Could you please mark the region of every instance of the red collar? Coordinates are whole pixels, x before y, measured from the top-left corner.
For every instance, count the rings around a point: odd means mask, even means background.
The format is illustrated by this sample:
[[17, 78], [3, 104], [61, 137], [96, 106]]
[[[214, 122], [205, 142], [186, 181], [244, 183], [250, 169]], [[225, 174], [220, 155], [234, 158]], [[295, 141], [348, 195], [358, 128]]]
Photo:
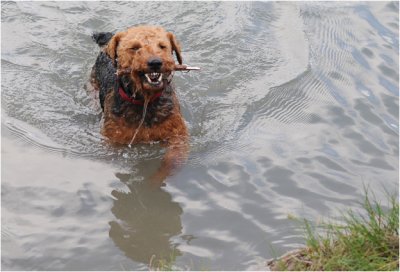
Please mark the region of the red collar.
[[[135, 105], [144, 105], [144, 100], [137, 100], [130, 97], [126, 94], [122, 87], [119, 87], [119, 91], [118, 89], [119, 94], [123, 100], [127, 101]], [[157, 99], [162, 95], [162, 92], [157, 92], [159, 93], [154, 94], [150, 99], [149, 103], [151, 103], [155, 101]]]

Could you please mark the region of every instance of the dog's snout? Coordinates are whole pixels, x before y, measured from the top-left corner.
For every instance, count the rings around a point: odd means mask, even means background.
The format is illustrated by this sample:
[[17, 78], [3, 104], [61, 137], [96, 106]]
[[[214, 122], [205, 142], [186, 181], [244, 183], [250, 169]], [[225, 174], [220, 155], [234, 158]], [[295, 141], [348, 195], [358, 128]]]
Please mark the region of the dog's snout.
[[163, 63], [161, 59], [157, 57], [153, 57], [148, 60], [147, 64], [150, 69], [156, 70], [160, 69]]

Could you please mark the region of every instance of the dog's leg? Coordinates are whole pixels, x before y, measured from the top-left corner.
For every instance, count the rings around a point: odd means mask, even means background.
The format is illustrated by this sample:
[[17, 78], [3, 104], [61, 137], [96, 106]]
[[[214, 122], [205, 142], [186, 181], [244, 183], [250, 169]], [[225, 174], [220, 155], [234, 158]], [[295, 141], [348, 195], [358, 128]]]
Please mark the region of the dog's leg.
[[167, 144], [167, 149], [162, 161], [160, 168], [157, 171], [150, 179], [153, 186], [157, 187], [161, 186], [167, 177], [171, 175], [176, 171], [187, 161], [189, 148], [188, 139], [187, 135], [182, 137], [175, 137], [169, 140]]

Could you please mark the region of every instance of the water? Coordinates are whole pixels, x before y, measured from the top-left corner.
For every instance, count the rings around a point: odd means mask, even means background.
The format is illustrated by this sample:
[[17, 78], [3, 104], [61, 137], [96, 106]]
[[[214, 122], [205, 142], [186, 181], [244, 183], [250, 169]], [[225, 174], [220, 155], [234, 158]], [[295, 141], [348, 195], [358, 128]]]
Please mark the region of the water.
[[[323, 218], [336, 219], [344, 208], [359, 209], [366, 185], [385, 204], [385, 190], [397, 193], [399, 174], [399, 51], [399, 7], [397, 2], [120, 2], [2, 2], [1, 78], [2, 134], [2, 270], [147, 270], [150, 260], [171, 259], [175, 269], [216, 270], [250, 270], [265, 269], [265, 260], [302, 245], [302, 230], [289, 217], [307, 218], [315, 222]], [[115, 148], [107, 145], [100, 133], [101, 110], [86, 86], [98, 49], [89, 36], [95, 31], [116, 31], [141, 23], [161, 25], [175, 33], [182, 45], [184, 63], [203, 68], [200, 72], [176, 73], [175, 80], [181, 105], [191, 136], [190, 159], [180, 172], [169, 178], [165, 187], [155, 191], [148, 188], [146, 180], [157, 168], [165, 151], [158, 144]]]

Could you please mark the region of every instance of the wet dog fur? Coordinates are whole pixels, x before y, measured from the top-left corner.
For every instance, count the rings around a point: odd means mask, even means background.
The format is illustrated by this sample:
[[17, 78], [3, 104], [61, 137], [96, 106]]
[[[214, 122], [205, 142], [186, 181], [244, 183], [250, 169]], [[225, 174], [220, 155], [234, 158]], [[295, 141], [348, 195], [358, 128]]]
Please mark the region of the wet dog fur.
[[[92, 69], [91, 80], [93, 87], [98, 90], [100, 102], [103, 112], [103, 124], [101, 132], [111, 143], [120, 144], [141, 143], [160, 142], [166, 145], [167, 149], [160, 168], [152, 178], [153, 181], [161, 182], [186, 160], [188, 149], [188, 131], [181, 113], [179, 103], [171, 80], [175, 65], [174, 52], [178, 61], [182, 65], [181, 48], [174, 34], [160, 27], [152, 26], [136, 26], [114, 34], [109, 32], [101, 33], [96, 33], [91, 37], [102, 48]], [[122, 97], [119, 91], [121, 88], [129, 97], [137, 102], [143, 101], [143, 104], [134, 104]], [[131, 73], [118, 76], [116, 74], [117, 70], [123, 70], [130, 69]], [[143, 108], [148, 101], [147, 111]], [[143, 125], [140, 124], [143, 117], [145, 113]]]

